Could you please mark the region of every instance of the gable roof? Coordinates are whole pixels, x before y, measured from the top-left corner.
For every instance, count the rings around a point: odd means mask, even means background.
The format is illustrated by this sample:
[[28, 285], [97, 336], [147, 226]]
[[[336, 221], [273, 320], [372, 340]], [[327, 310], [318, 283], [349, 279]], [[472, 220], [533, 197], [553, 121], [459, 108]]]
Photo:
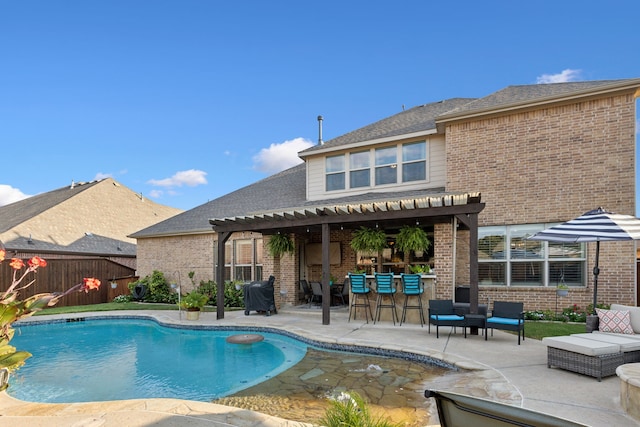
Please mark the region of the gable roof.
[[58, 205], [80, 193], [89, 189], [96, 185], [99, 181], [94, 181], [87, 183], [76, 183], [71, 186], [63, 187], [49, 192], [38, 194], [16, 202], [0, 207], [0, 235], [29, 220]]
[[640, 86], [640, 79], [622, 79], [620, 80], [610, 80], [575, 82], [546, 84], [524, 85], [509, 86], [487, 96], [468, 103], [437, 117], [436, 122], [440, 122], [483, 113], [487, 113], [557, 101], [562, 99], [583, 96], [592, 96], [596, 94]]
[[47, 252], [76, 253], [98, 255], [136, 256], [135, 241], [127, 236], [138, 229], [178, 214], [181, 210], [156, 203], [146, 199], [108, 177], [107, 179], [85, 183], [77, 183], [0, 207], [0, 240], [6, 249], [24, 252]]
[[404, 111], [325, 142], [324, 144], [311, 147], [298, 153], [301, 158], [311, 154], [315, 154], [320, 151], [353, 144], [407, 135], [433, 132], [435, 134], [436, 128], [435, 118], [442, 114], [465, 105], [475, 100], [475, 98], [454, 98], [417, 106]]

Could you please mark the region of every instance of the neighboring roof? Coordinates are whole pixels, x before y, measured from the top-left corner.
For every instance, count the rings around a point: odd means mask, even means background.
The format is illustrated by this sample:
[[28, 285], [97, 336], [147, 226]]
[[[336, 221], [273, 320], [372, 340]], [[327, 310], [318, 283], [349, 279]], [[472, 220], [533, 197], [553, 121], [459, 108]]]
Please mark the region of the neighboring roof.
[[58, 205], [82, 192], [94, 187], [99, 181], [94, 181], [87, 183], [74, 183], [70, 186], [63, 187], [52, 191], [40, 194], [0, 207], [0, 235], [25, 222]]
[[0, 207], [0, 240], [6, 249], [27, 252], [52, 252], [123, 256], [135, 256], [136, 250], [135, 240], [127, 236], [132, 232], [180, 213], [179, 209], [158, 204], [145, 198], [118, 183], [111, 178], [85, 183], [77, 183]]
[[321, 150], [376, 140], [436, 130], [435, 118], [442, 114], [467, 104], [476, 98], [453, 98], [414, 107], [351, 132], [330, 140], [321, 145], [314, 146], [300, 152], [298, 156], [303, 157]]
[[602, 91], [611, 91], [640, 85], [640, 79], [622, 79], [620, 80], [610, 80], [544, 84], [509, 86], [490, 95], [468, 103], [437, 117], [436, 121], [439, 122], [484, 112], [488, 113], [506, 109], [538, 104], [539, 103], [555, 101], [566, 97], [589, 96]]
[[50, 253], [55, 252], [62, 253], [102, 255], [136, 256], [136, 245], [128, 242], [88, 233], [68, 245], [63, 246], [53, 243], [41, 240], [31, 239], [27, 237], [20, 237], [15, 239], [10, 242], [10, 248], [27, 252], [35, 252]]

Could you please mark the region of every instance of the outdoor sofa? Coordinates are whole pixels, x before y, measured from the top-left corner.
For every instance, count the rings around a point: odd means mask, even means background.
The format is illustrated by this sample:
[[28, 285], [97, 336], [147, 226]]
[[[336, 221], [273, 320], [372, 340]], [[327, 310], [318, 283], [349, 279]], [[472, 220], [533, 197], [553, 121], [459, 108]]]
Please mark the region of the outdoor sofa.
[[595, 377], [600, 381], [602, 377], [614, 375], [617, 367], [623, 364], [640, 362], [640, 307], [627, 306], [613, 303], [610, 310], [597, 310], [599, 320], [598, 329], [590, 333], [574, 334], [570, 336], [548, 337], [543, 338], [543, 342], [548, 346], [548, 368], [553, 366], [563, 369]]

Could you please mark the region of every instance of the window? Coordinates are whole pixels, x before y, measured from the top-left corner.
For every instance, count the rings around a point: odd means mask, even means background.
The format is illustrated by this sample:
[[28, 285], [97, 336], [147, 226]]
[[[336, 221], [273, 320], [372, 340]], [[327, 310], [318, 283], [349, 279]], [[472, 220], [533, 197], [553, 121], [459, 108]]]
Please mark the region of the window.
[[368, 150], [363, 152], [351, 153], [349, 156], [349, 167], [350, 171], [349, 176], [350, 184], [350, 188], [366, 187], [370, 186], [370, 153]]
[[375, 150], [375, 185], [393, 184], [397, 182], [397, 147], [380, 148]]
[[479, 264], [479, 279], [480, 285], [508, 286], [556, 286], [560, 283], [565, 283], [570, 286], [586, 286], [585, 279], [586, 257], [584, 244], [568, 244], [529, 240], [528, 237], [549, 226], [542, 224], [529, 224], [506, 226], [484, 227], [479, 228], [478, 254]]
[[254, 280], [260, 281], [263, 280], [263, 239], [255, 239], [255, 270]]
[[263, 274], [263, 251], [262, 244], [263, 240], [260, 238], [255, 239], [241, 239], [225, 242], [225, 257], [224, 276], [225, 280], [239, 280], [243, 281], [262, 280]]
[[324, 159], [325, 165], [325, 191], [329, 192], [350, 189], [360, 189], [397, 184], [405, 184], [414, 185], [421, 182], [427, 181], [428, 171], [427, 154], [429, 150], [428, 141], [420, 141], [379, 148], [374, 148], [351, 152], [344, 154], [329, 156]]
[[252, 240], [234, 240], [234, 258], [235, 262], [234, 269], [234, 278], [237, 280], [250, 280], [252, 276], [251, 274], [253, 258], [253, 247]]
[[326, 158], [326, 191], [345, 190], [345, 155], [339, 155], [337, 156], [331, 156]]
[[417, 181], [426, 179], [426, 142], [420, 142], [418, 143], [404, 144], [402, 147], [402, 182], [406, 182]]

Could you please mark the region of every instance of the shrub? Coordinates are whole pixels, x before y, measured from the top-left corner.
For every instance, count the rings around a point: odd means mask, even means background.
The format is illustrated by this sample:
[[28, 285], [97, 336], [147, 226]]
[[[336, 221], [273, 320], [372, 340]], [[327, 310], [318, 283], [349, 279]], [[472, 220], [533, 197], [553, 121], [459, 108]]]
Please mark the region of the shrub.
[[129, 295], [117, 295], [113, 300], [114, 303], [126, 303], [132, 301], [132, 297]]
[[132, 293], [134, 289], [138, 284], [146, 286], [147, 292], [143, 300], [145, 302], [162, 303], [175, 304], [178, 300], [177, 295], [171, 288], [169, 283], [162, 272], [154, 270], [152, 274], [138, 280], [138, 281], [129, 283], [128, 286]]
[[330, 407], [326, 410], [325, 415], [319, 422], [320, 425], [331, 427], [349, 426], [368, 427], [398, 427], [402, 424], [390, 421], [381, 417], [376, 418], [371, 415], [369, 408], [362, 397], [356, 392], [343, 393], [331, 398]]
[[[243, 296], [244, 296], [242, 286], [239, 290], [234, 286], [237, 284], [242, 284], [242, 281], [225, 281], [224, 290], [224, 306], [231, 308], [239, 308], [244, 307], [244, 303]], [[210, 280], [211, 281], [201, 281], [197, 291], [208, 296], [209, 298], [207, 304], [213, 306], [217, 306], [217, 286], [215, 282]]]

